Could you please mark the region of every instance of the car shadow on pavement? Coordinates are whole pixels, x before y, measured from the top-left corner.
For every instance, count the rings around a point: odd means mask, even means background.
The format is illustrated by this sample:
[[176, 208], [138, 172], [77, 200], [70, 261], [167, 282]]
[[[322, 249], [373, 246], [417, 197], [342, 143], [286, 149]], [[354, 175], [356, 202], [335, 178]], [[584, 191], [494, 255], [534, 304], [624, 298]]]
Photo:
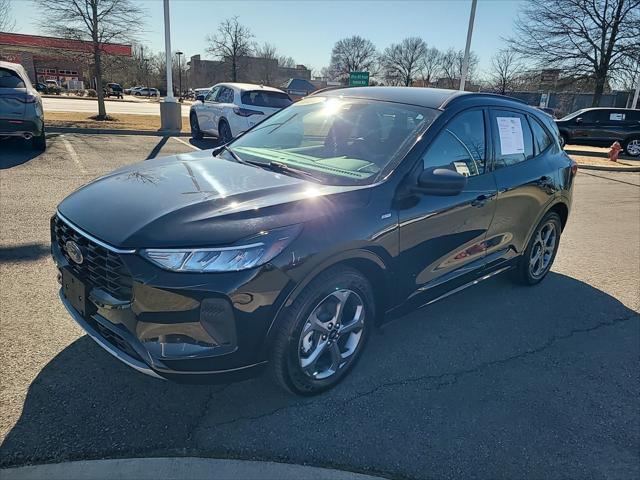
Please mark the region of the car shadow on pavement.
[[50, 255], [50, 247], [48, 244], [40, 243], [30, 243], [21, 245], [8, 247], [6, 246], [0, 246], [0, 263], [23, 261], [34, 261], [44, 257]]
[[4, 139], [0, 138], [0, 169], [8, 169], [28, 162], [43, 153], [32, 148], [31, 143], [19, 138], [12, 138]]
[[[180, 385], [147, 377], [120, 364], [85, 335], [72, 343], [46, 365], [29, 386], [21, 415], [0, 447], [0, 466], [115, 457], [186, 455], [263, 459], [330, 466], [420, 479], [426, 470], [435, 478], [455, 471], [464, 476], [483, 471], [485, 477], [509, 477], [528, 472], [539, 477], [577, 476], [576, 465], [599, 471], [597, 465], [609, 465], [633, 447], [637, 419], [637, 367], [638, 345], [637, 313], [606, 293], [565, 275], [551, 273], [542, 284], [531, 288], [513, 285], [500, 276], [376, 329], [356, 369], [340, 386], [316, 398], [295, 397], [277, 389], [266, 377], [227, 386]], [[631, 439], [629, 443], [609, 442], [609, 435]], [[553, 463], [560, 457], [567, 461], [561, 465]]]

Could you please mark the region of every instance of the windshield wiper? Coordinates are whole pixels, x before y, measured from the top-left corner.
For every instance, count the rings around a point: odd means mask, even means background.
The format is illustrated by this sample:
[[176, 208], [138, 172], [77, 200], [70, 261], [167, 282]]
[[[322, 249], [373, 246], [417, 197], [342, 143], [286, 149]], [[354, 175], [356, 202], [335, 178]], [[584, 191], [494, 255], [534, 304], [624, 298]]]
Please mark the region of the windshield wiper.
[[270, 170], [282, 173], [289, 174], [300, 177], [305, 177], [319, 183], [323, 183], [323, 180], [319, 177], [305, 170], [300, 169], [293, 167], [281, 162], [273, 161], [268, 162], [270, 163], [256, 162], [249, 162], [252, 164], [266, 168]]
[[212, 152], [213, 155], [217, 155], [219, 153], [223, 150], [229, 153], [236, 162], [239, 163], [248, 165], [252, 165], [253, 163], [254, 162], [249, 162], [245, 160], [244, 160], [240, 157], [229, 147], [226, 144], [218, 146]]

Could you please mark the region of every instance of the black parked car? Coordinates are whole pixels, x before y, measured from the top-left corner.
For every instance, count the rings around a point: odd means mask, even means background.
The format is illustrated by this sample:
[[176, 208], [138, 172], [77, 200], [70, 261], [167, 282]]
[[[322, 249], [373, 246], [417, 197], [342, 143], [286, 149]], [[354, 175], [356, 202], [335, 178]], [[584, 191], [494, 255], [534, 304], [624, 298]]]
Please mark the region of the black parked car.
[[626, 153], [632, 156], [640, 156], [640, 109], [606, 108], [586, 108], [572, 113], [563, 118], [556, 121], [564, 145], [569, 143], [605, 147], [610, 146], [614, 141], [619, 141]]
[[52, 253], [60, 271], [61, 299], [70, 313], [97, 343], [128, 365], [146, 374], [185, 382], [228, 381], [255, 375], [268, 366], [279, 384], [298, 394], [315, 394], [336, 385], [353, 366], [375, 324], [433, 302], [509, 269], [515, 279], [528, 285], [542, 281], [552, 265], [569, 212], [576, 166], [561, 148], [554, 120], [539, 110], [500, 96], [421, 88], [369, 87], [327, 91], [304, 99], [280, 111], [225, 146], [209, 151], [178, 155], [125, 167], [90, 183], [64, 199], [51, 221]]

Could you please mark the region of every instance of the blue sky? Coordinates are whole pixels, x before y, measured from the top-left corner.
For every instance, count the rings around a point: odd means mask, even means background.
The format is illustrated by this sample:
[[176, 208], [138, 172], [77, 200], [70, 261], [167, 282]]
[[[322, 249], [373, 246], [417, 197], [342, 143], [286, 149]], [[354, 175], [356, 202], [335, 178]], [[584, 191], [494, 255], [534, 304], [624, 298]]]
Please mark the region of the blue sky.
[[[464, 48], [471, 0], [373, 1], [332, 0], [328, 1], [251, 1], [171, 0], [172, 49], [181, 49], [188, 57], [200, 53], [206, 58], [206, 35], [215, 33], [218, 23], [223, 19], [237, 15], [241, 23], [250, 28], [258, 42], [268, 41], [276, 46], [281, 54], [293, 57], [297, 62], [318, 70], [328, 64], [333, 44], [341, 38], [357, 34], [369, 39], [381, 50], [390, 44], [409, 36], [420, 36], [430, 45], [441, 49]], [[500, 37], [512, 34], [513, 21], [522, 1], [510, 0], [478, 0], [472, 48], [480, 57], [482, 70], [490, 67], [490, 56], [504, 45]], [[140, 40], [154, 51], [164, 51], [162, 0], [135, 0], [147, 14]], [[40, 33], [36, 24], [43, 14], [30, 0], [12, 0], [12, 10], [17, 23], [16, 31], [20, 33]]]

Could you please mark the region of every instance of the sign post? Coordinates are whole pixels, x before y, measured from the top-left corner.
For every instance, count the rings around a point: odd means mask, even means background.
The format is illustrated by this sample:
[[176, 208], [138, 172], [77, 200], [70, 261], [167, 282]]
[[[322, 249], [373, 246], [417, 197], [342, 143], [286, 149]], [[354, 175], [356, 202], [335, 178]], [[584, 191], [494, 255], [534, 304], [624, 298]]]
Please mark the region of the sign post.
[[349, 72], [349, 86], [369, 86], [369, 72]]

